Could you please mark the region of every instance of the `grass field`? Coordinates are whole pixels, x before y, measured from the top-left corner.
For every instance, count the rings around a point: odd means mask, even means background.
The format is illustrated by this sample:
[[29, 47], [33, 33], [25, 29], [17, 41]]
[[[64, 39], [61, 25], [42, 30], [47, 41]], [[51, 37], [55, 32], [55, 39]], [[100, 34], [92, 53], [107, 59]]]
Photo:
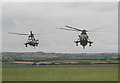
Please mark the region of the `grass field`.
[[88, 67], [72, 68], [61, 68], [57, 67], [59, 68], [3, 68], [3, 73], [2, 77], [3, 81], [117, 81], [118, 79], [118, 69], [117, 67], [113, 68], [115, 67]]

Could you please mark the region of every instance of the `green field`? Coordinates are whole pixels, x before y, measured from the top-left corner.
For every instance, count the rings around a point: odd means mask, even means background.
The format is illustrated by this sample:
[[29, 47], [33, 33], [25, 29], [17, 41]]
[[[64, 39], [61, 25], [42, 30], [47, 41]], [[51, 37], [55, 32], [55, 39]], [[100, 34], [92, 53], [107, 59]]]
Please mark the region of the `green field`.
[[2, 77], [3, 81], [117, 81], [118, 79], [118, 68], [116, 67], [88, 67], [72, 68], [63, 68], [60, 67], [56, 68], [3, 68], [3, 72], [1, 73], [3, 73]]

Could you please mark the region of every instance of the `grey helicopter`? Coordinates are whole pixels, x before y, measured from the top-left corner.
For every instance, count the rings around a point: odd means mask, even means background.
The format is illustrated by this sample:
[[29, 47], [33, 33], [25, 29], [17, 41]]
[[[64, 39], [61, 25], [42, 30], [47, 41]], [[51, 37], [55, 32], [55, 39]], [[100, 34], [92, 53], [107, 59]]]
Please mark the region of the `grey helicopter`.
[[24, 43], [25, 47], [28, 47], [28, 45], [31, 46], [35, 47], [34, 48], [38, 46], [39, 42], [39, 40], [37, 39], [35, 39], [34, 35], [37, 35], [32, 33], [34, 32], [30, 31], [30, 34], [18, 33], [9, 32], [7, 33], [12, 34], [23, 35], [27, 35], [28, 37], [27, 42]]
[[78, 35], [78, 39], [75, 41], [74, 41], [76, 44], [77, 47], [79, 42], [81, 46], [82, 44], [83, 48], [84, 50], [85, 48], [85, 47], [89, 42], [89, 45], [90, 47], [93, 42], [90, 40], [88, 34], [87, 36], [87, 32], [92, 31], [94, 31], [98, 29], [102, 29], [100, 28], [99, 28], [88, 30], [84, 30], [83, 28], [83, 30], [69, 26], [64, 26], [67, 28], [58, 28], [61, 29], [73, 31], [80, 31], [81, 33], [82, 34]]

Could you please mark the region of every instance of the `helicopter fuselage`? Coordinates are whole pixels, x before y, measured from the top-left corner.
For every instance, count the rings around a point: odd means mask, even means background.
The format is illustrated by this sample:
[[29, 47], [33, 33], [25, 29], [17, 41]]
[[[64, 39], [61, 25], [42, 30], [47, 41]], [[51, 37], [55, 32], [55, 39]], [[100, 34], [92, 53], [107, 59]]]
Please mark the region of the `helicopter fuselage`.
[[28, 37], [28, 39], [26, 43], [25, 44], [26, 48], [28, 46], [26, 45], [34, 46], [32, 47], [37, 47], [39, 43], [37, 39], [35, 39], [34, 34], [33, 35], [31, 30], [30, 34], [31, 33]]
[[26, 47], [28, 46], [26, 45], [34, 46], [32, 47], [37, 47], [39, 43], [38, 44], [38, 40], [27, 39], [29, 40], [25, 43]]
[[80, 40], [80, 44], [83, 46], [86, 46], [88, 42], [88, 38], [87, 34], [83, 34], [83, 33], [79, 36]]
[[77, 47], [79, 42], [81, 46], [82, 44], [84, 50], [85, 48], [85, 47], [89, 42], [90, 46], [89, 44], [90, 47], [93, 42], [90, 41], [89, 38], [85, 32], [83, 33], [82, 33], [79, 35], [77, 36], [79, 37], [77, 41], [75, 41]]
[[80, 43], [82, 46], [86, 46], [87, 44], [87, 39], [85, 38], [80, 38]]

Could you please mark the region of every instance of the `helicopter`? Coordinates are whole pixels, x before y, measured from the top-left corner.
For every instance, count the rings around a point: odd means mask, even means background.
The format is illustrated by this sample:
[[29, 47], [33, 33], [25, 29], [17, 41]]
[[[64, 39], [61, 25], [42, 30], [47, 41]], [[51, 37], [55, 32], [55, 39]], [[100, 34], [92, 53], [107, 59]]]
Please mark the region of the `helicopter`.
[[28, 35], [28, 38], [26, 43], [24, 43], [25, 47], [28, 47], [28, 45], [31, 46], [35, 47], [34, 48], [38, 46], [39, 42], [39, 40], [37, 39], [35, 39], [34, 35], [37, 35], [32, 33], [34, 32], [30, 31], [30, 34], [18, 33], [9, 32], [7, 33], [11, 34], [24, 35]]
[[84, 30], [83, 28], [83, 30], [69, 26], [68, 25], [64, 27], [67, 27], [65, 28], [58, 28], [61, 29], [73, 31], [80, 31], [81, 33], [82, 34], [78, 35], [78, 39], [75, 41], [74, 41], [76, 44], [77, 47], [79, 42], [81, 46], [82, 44], [84, 50], [85, 48], [85, 47], [89, 42], [89, 45], [90, 47], [93, 42], [90, 40], [88, 34], [87, 36], [87, 32], [92, 31], [99, 29], [100, 29], [102, 28], [98, 28], [89, 30]]

